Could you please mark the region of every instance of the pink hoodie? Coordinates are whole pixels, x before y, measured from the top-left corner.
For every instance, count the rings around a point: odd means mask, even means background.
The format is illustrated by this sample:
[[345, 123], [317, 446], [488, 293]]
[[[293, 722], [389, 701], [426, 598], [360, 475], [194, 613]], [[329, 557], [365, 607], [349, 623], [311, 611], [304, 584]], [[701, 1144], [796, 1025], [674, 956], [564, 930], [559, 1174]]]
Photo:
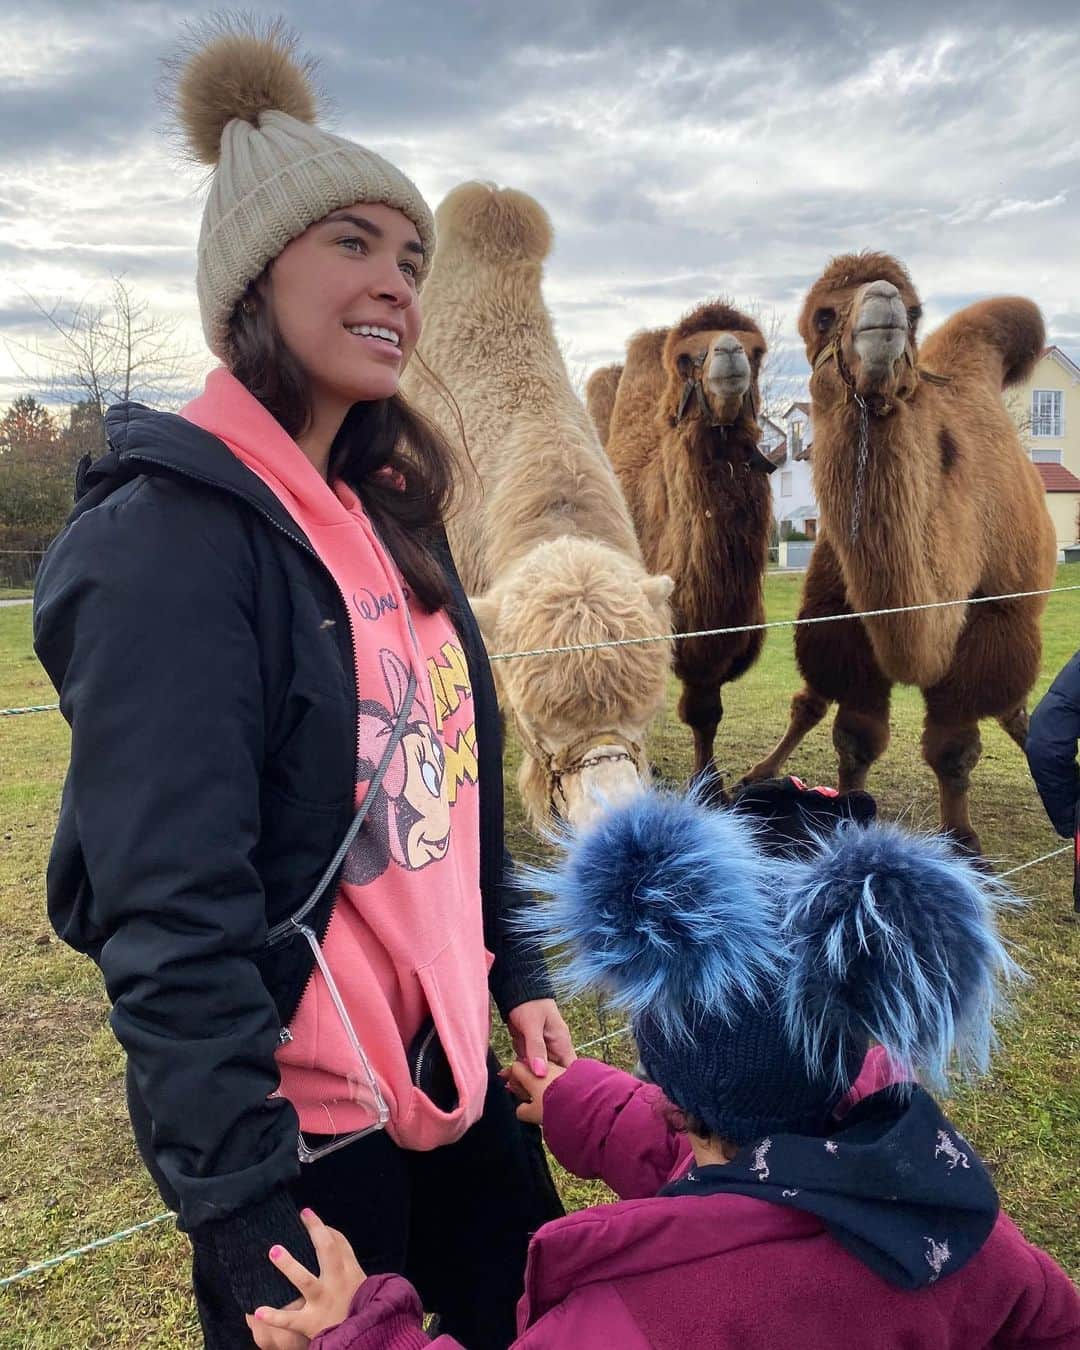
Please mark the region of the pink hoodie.
[[[430, 614], [412, 598], [353, 492], [342, 481], [329, 485], [279, 424], [229, 371], [212, 371], [203, 395], [183, 409], [183, 416], [220, 439], [279, 497], [339, 586], [352, 628], [359, 712], [357, 805], [363, 800], [402, 705], [410, 671], [417, 676], [417, 691], [407, 727], [364, 824], [345, 861], [336, 906], [321, 949], [389, 1109], [388, 1131], [403, 1148], [428, 1149], [456, 1140], [481, 1115], [486, 1086], [490, 1016], [479, 882], [479, 829], [475, 727], [467, 665], [456, 634], [444, 611]], [[316, 969], [289, 1028], [291, 1038], [278, 1053], [282, 1093], [296, 1106], [303, 1131], [324, 1135], [350, 1132], [373, 1123], [369, 1089], [320, 970]], [[405, 1051], [430, 1011], [454, 1072], [460, 1105], [445, 1114], [413, 1086]]]

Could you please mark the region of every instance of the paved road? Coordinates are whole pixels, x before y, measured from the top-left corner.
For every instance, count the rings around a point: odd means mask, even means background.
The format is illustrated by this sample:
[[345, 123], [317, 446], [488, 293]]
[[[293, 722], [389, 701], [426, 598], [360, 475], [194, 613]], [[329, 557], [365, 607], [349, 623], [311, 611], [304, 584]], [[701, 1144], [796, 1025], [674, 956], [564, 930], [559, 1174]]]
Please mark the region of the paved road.
[[0, 599], [0, 607], [9, 607], [23, 605], [32, 604], [32, 597], [17, 599]]

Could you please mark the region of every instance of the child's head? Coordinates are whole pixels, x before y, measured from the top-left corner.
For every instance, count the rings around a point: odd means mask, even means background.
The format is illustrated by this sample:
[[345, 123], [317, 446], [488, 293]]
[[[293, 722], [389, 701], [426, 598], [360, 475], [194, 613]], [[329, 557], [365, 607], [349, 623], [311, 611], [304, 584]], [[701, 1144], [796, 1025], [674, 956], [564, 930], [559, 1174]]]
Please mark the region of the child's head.
[[984, 1067], [992, 1040], [991, 1017], [1002, 981], [1016, 970], [995, 932], [994, 909], [1012, 894], [954, 853], [946, 840], [909, 835], [893, 825], [861, 824], [839, 805], [827, 821], [817, 794], [806, 794], [814, 823], [801, 835], [791, 829], [791, 803], [784, 792], [787, 849], [776, 857], [764, 811], [709, 810], [692, 799], [650, 793], [612, 812], [568, 845], [562, 864], [529, 880], [552, 898], [528, 920], [569, 953], [563, 981], [572, 989], [596, 988], [630, 1014], [643, 1068], [685, 1116], [692, 1133], [741, 1146], [772, 1133], [824, 1133], [833, 1110], [855, 1080], [870, 1043], [877, 1042], [906, 1070], [940, 1083], [951, 1059]]

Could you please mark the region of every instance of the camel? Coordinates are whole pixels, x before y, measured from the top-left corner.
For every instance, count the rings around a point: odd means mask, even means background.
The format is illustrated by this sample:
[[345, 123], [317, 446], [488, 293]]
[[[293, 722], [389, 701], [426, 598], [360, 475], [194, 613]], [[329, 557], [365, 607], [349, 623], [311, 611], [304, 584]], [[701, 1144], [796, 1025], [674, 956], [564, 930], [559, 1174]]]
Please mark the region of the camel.
[[[921, 305], [906, 267], [886, 254], [869, 252], [835, 258], [809, 291], [798, 324], [813, 371], [810, 383], [814, 430], [813, 472], [822, 525], [805, 581], [800, 617], [815, 617], [1045, 589], [1053, 583], [1056, 554], [1054, 534], [1040, 482], [1002, 400], [1002, 389], [1027, 378], [1044, 345], [1044, 325], [1036, 305], [1018, 296], [985, 300], [959, 311], [920, 345], [916, 339]], [[747, 778], [772, 777], [833, 701], [839, 704], [833, 728], [841, 792], [860, 788], [889, 741], [889, 693], [894, 683], [918, 685], [926, 702], [922, 754], [938, 780], [941, 824], [967, 852], [982, 854], [969, 811], [969, 784], [981, 752], [979, 720], [993, 716], [1021, 747], [1028, 724], [1025, 702], [1040, 668], [1043, 595], [1020, 600], [955, 606], [797, 628], [794, 650], [806, 686], [794, 696], [787, 734]]]
[[[764, 621], [763, 585], [771, 526], [771, 496], [767, 476], [773, 468], [758, 451], [757, 380], [767, 345], [755, 321], [720, 300], [698, 305], [673, 328], [641, 331], [630, 340], [610, 419], [607, 449], [626, 494], [647, 567], [673, 577], [672, 613], [677, 634]], [[720, 686], [742, 676], [759, 656], [763, 635], [760, 631], [727, 636], [685, 638], [674, 643], [673, 669], [683, 686], [678, 711], [694, 736], [694, 775], [715, 781], [713, 756], [717, 729], [723, 714]]]
[[[437, 210], [439, 249], [423, 295], [425, 322], [419, 353], [403, 385], [410, 402], [439, 426], [459, 454], [461, 504], [447, 524], [451, 549], [491, 654], [668, 634], [671, 579], [647, 573], [621, 489], [567, 373], [541, 293], [542, 263], [552, 245], [552, 228], [543, 207], [523, 192], [468, 182], [453, 189]], [[644, 746], [646, 727], [664, 704], [671, 648], [664, 642], [535, 656], [493, 663], [501, 708], [515, 726], [523, 753], [518, 782], [524, 807], [534, 825], [541, 828], [554, 811], [575, 828], [649, 779]]]
[[611, 417], [617, 391], [623, 368], [622, 363], [618, 363], [599, 368], [590, 375], [586, 385], [585, 393], [586, 405], [600, 439], [601, 444], [606, 447], [609, 435]]

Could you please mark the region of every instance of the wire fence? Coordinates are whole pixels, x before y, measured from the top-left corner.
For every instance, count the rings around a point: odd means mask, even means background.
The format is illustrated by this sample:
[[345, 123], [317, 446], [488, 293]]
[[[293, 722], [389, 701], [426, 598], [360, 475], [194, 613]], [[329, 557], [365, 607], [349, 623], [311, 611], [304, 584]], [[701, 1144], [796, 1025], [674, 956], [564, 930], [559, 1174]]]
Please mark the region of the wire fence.
[[[803, 619], [782, 620], [681, 633], [532, 649], [491, 655], [492, 662], [651, 643], [677, 641], [693, 638], [725, 635], [822, 623], [847, 621], [963, 605], [1006, 601], [1080, 590], [1079, 584], [984, 597], [978, 597]], [[0, 1279], [0, 1289], [131, 1237], [175, 1217], [172, 1211], [165, 1211], [151, 1218], [24, 1268]], [[1001, 880], [1072, 851], [1072, 844], [1065, 845], [1019, 864], [998, 874]], [[627, 1035], [631, 1029], [627, 1024], [575, 1047], [579, 1054]], [[59, 704], [51, 704], [0, 708], [0, 716], [13, 716], [58, 710]]]
[[[959, 606], [1001, 602], [1080, 591], [1078, 584], [988, 596], [917, 604], [840, 614], [770, 621], [761, 623], [620, 639], [610, 639], [589, 643], [545, 647], [489, 655], [489, 661], [496, 662], [650, 644], [683, 641], [688, 639], [732, 635], [753, 632], [856, 620]], [[57, 711], [59, 703], [0, 708], [0, 717]]]

